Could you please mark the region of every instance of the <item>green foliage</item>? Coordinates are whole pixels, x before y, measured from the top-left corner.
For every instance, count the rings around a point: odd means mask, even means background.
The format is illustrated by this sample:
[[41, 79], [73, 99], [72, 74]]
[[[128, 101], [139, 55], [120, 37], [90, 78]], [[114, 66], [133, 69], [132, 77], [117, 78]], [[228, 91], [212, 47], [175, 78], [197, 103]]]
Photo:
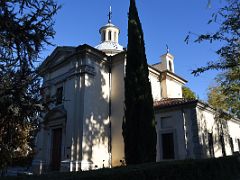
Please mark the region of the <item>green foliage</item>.
[[37, 113], [42, 109], [40, 95], [40, 79], [33, 64], [37, 62], [40, 52], [43, 48], [45, 44], [50, 44], [49, 39], [53, 37], [54, 33], [53, 26], [53, 16], [59, 8], [53, 0], [45, 0], [41, 1], [33, 0], [5, 0], [0, 2], [0, 108], [0, 170], [11, 164], [12, 160], [24, 156], [31, 154], [35, 134], [37, 126]]
[[[215, 61], [208, 62], [207, 66], [202, 67], [198, 68], [191, 73], [195, 75], [198, 75], [208, 70], [230, 70], [230, 72], [233, 68], [237, 68], [237, 74], [239, 72], [240, 64], [240, 48], [239, 44], [240, 30], [239, 32], [240, 26], [240, 1], [236, 0], [226, 0], [227, 5], [221, 8], [217, 12], [212, 15], [212, 19], [210, 19], [208, 23], [215, 23], [219, 24], [219, 29], [214, 33], [210, 34], [210, 33], [198, 35], [200, 36], [194, 41], [200, 43], [204, 41], [208, 41], [211, 43], [215, 41], [220, 41], [224, 45], [219, 49], [215, 52], [219, 55], [219, 60]], [[188, 44], [189, 34], [185, 40]], [[238, 76], [239, 78], [240, 74], [239, 73]]]
[[182, 92], [183, 98], [190, 99], [196, 99], [196, 96], [194, 92], [189, 88], [185, 86], [182, 87]]
[[208, 99], [208, 103], [217, 109], [222, 109], [240, 118], [240, 81], [238, 76], [237, 78], [237, 73], [234, 72], [235, 67], [234, 69], [225, 73], [218, 75], [216, 79], [217, 84], [215, 87], [211, 87], [209, 88]]
[[156, 135], [155, 126], [153, 105], [153, 101], [151, 91], [151, 86], [148, 77], [149, 74], [147, 61], [145, 51], [144, 41], [142, 29], [137, 10], [135, 0], [131, 0], [130, 2], [128, 22], [128, 38], [127, 61], [126, 67], [125, 88], [125, 118], [123, 122], [123, 134], [125, 146], [125, 158], [127, 164], [135, 164], [147, 162], [154, 162], [156, 158]]
[[[239, 117], [240, 117], [240, 54], [240, 0], [226, 0], [227, 5], [221, 8], [215, 13], [212, 16], [208, 23], [217, 23], [219, 26], [218, 30], [214, 33], [210, 34], [205, 34], [199, 35], [195, 42], [199, 42], [208, 41], [211, 43], [215, 41], [220, 41], [222, 44], [221, 48], [215, 52], [219, 55], [219, 59], [215, 61], [208, 62], [207, 66], [202, 67], [198, 68], [191, 73], [195, 75], [198, 75], [208, 70], [222, 70], [221, 74], [218, 76], [216, 80], [218, 84], [216, 88], [213, 88], [209, 94], [209, 101], [214, 107], [221, 108], [230, 112]], [[186, 39], [188, 42], [189, 36]]]
[[61, 173], [53, 173], [40, 176], [20, 177], [8, 177], [3, 179], [9, 180], [11, 179], [15, 180], [19, 179], [40, 180], [42, 179], [47, 180], [58, 180], [56, 179], [66, 180], [128, 180], [186, 180], [235, 180], [239, 178], [240, 174], [240, 167], [239, 156], [231, 156], [233, 157], [228, 157], [212, 159], [195, 160], [175, 161], [152, 163], [131, 166], [121, 167], [110, 169], [102, 169], [90, 171], [81, 172]]
[[225, 110], [229, 109], [227, 107], [226, 100], [226, 96], [221, 93], [222, 91], [221, 92], [221, 87], [217, 86], [215, 87], [211, 87], [209, 88], [208, 97], [208, 103], [215, 108], [219, 108]]

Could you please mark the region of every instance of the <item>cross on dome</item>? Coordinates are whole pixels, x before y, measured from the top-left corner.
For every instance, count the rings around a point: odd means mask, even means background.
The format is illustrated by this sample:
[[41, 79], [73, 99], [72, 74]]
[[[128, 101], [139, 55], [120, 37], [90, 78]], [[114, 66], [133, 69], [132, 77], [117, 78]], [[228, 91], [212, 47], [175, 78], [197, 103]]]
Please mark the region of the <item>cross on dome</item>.
[[108, 16], [108, 23], [111, 23], [112, 14], [111, 7], [110, 5]]
[[168, 45], [166, 44], [167, 53], [169, 53], [170, 50]]
[[118, 42], [120, 31], [120, 29], [113, 24], [112, 23], [112, 10], [110, 5], [108, 16], [108, 23], [100, 28], [99, 33], [100, 31], [101, 37], [101, 43], [94, 48], [96, 48], [106, 53], [106, 54], [111, 56], [123, 51], [123, 48]]

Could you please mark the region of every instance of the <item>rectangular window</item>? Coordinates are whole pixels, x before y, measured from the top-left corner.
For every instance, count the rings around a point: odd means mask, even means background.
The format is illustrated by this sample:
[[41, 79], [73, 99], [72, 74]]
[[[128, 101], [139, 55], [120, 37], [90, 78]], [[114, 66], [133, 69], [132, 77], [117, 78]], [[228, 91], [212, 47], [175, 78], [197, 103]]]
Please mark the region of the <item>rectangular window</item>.
[[112, 34], [111, 33], [113, 32], [109, 31], [108, 34], [108, 41], [112, 41]]
[[210, 157], [214, 157], [214, 152], [213, 141], [213, 137], [212, 133], [208, 133], [208, 144]]
[[63, 94], [63, 87], [59, 87], [58, 89], [57, 87], [56, 96], [56, 105], [61, 104], [62, 104]]
[[104, 29], [102, 32], [102, 42], [104, 42], [106, 38], [105, 37], [105, 33], [106, 33]]
[[230, 136], [229, 138], [229, 144], [231, 149], [232, 155], [234, 152], [234, 147], [233, 140]]
[[240, 151], [240, 139], [237, 139], [238, 147], [239, 153]]
[[114, 32], [114, 41], [117, 42], [117, 34], [118, 33]]
[[173, 128], [174, 126], [174, 122], [173, 118], [169, 117], [161, 117], [161, 128], [164, 129]]

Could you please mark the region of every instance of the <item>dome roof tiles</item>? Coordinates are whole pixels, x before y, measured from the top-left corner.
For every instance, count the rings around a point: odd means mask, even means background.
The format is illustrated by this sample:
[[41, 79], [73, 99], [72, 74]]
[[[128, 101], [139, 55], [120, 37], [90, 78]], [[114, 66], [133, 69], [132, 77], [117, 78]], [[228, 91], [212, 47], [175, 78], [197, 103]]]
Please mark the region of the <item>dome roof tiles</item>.
[[117, 43], [115, 42], [109, 41], [105, 41], [95, 47], [96, 48], [100, 50], [104, 50], [102, 51], [106, 50], [108, 51], [112, 50], [119, 51], [123, 51], [123, 47]]

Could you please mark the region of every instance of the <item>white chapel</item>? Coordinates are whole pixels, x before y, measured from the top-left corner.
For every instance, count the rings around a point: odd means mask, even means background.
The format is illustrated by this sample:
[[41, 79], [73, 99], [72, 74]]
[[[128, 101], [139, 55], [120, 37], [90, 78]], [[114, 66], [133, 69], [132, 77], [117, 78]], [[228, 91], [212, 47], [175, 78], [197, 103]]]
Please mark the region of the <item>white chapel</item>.
[[[59, 46], [47, 57], [40, 67], [40, 72], [43, 78], [44, 100], [49, 103], [49, 110], [41, 115], [41, 128], [36, 139], [36, 154], [32, 164], [33, 168], [36, 173], [42, 173], [48, 171], [74, 171], [94, 169], [119, 166], [124, 162], [124, 146], [122, 134], [122, 122], [124, 115], [124, 82], [126, 58], [126, 49], [121, 46], [118, 41], [120, 33], [120, 29], [111, 22], [111, 18], [109, 18], [108, 23], [99, 29], [100, 35], [101, 43], [95, 47], [85, 44], [77, 47], [65, 46]], [[157, 64], [149, 65], [149, 78], [151, 85], [155, 111], [157, 139], [157, 154], [156, 161], [178, 159], [216, 157], [233, 154], [240, 151], [240, 120], [234, 117], [228, 121], [217, 118], [215, 110], [210, 106], [198, 100], [182, 98], [182, 87], [187, 81], [175, 73], [174, 60], [174, 56], [168, 52], [161, 56]]]

